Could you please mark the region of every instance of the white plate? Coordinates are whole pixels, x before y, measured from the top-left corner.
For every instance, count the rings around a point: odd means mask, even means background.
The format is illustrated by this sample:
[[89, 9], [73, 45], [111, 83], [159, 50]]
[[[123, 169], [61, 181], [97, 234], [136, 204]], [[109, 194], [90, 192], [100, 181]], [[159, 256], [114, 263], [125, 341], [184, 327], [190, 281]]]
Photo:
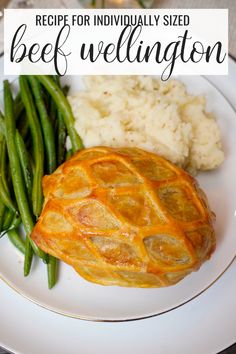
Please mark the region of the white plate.
[[[211, 286], [227, 268], [235, 257], [236, 245], [235, 230], [236, 226], [235, 209], [236, 192], [235, 188], [236, 172], [235, 168], [236, 162], [236, 144], [235, 140], [236, 124], [236, 114], [225, 98], [220, 94], [218, 90], [203, 77], [187, 77], [182, 78], [191, 92], [206, 95], [208, 103], [208, 108], [216, 114], [221, 129], [226, 159], [221, 168], [216, 171], [199, 175], [198, 180], [208, 196], [211, 207], [217, 215], [216, 229], [217, 235], [217, 248], [210, 261], [206, 262], [199, 271], [190, 275], [176, 285], [168, 288], [154, 289], [146, 289], [111, 287], [105, 287], [87, 282], [82, 278], [70, 267], [62, 263], [60, 265], [60, 276], [58, 284], [51, 290], [47, 290], [46, 269], [44, 264], [36, 261], [29, 277], [24, 278], [22, 273], [23, 263], [23, 257], [19, 254], [5, 237], [0, 240], [1, 255], [0, 260], [0, 277], [19, 293], [43, 307], [68, 316], [95, 321], [124, 321], [138, 319], [157, 315], [174, 309], [196, 297]], [[68, 77], [72, 92], [81, 87], [81, 80], [77, 77]]]

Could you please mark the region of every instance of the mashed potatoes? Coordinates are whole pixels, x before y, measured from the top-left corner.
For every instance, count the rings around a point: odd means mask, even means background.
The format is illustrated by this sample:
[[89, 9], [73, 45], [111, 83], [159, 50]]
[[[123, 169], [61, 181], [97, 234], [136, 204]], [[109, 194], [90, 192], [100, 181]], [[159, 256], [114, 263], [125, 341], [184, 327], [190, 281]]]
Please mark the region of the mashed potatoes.
[[194, 173], [198, 170], [206, 170], [216, 168], [222, 163], [224, 156], [222, 149], [219, 128], [213, 116], [205, 110], [205, 98], [201, 96], [194, 96], [187, 93], [183, 82], [171, 80], [164, 82], [151, 77], [137, 76], [92, 76], [85, 79], [86, 89], [69, 98], [76, 121], [75, 126], [83, 140], [85, 147], [98, 146], [97, 145], [139, 147], [154, 152], [168, 159], [174, 163]]

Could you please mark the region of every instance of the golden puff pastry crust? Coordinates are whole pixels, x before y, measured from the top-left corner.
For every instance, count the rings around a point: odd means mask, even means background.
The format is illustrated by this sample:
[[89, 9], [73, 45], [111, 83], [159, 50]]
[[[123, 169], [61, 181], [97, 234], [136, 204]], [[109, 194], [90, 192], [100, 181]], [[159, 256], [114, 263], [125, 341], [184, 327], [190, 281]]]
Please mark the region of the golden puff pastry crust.
[[161, 287], [175, 284], [191, 272], [197, 270], [205, 260], [209, 259], [215, 248], [215, 235], [212, 225], [214, 214], [210, 211], [205, 194], [198, 186], [196, 180], [181, 169], [157, 155], [135, 148], [120, 148], [96, 147], [79, 151], [73, 157], [58, 168], [52, 175], [43, 177], [43, 186], [45, 201], [43, 210], [31, 236], [38, 246], [46, 252], [73, 266], [78, 273], [87, 280], [104, 285], [115, 285], [131, 287]]

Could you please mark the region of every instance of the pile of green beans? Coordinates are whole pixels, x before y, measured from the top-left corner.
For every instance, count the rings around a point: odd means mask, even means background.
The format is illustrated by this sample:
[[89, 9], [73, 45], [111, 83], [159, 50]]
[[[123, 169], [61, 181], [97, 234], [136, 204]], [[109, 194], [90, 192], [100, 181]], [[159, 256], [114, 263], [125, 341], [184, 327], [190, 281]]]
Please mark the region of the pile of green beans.
[[[4, 113], [0, 112], [0, 231], [1, 237], [7, 234], [8, 238], [17, 249], [24, 254], [24, 275], [27, 276], [30, 272], [33, 258], [37, 256], [47, 263], [48, 287], [52, 288], [57, 282], [57, 260], [52, 256], [45, 254], [34, 242], [31, 238], [32, 230], [40, 215], [43, 204], [42, 177], [46, 174], [50, 174], [73, 153], [83, 148], [83, 144], [74, 127], [74, 119], [71, 108], [65, 94], [67, 87], [62, 89], [58, 77], [46, 76], [19, 76], [20, 89], [14, 100], [12, 94], [11, 87], [8, 81], [4, 80]], [[72, 148], [66, 152], [66, 139], [69, 135]], [[26, 237], [21, 234], [19, 228], [22, 222]]]

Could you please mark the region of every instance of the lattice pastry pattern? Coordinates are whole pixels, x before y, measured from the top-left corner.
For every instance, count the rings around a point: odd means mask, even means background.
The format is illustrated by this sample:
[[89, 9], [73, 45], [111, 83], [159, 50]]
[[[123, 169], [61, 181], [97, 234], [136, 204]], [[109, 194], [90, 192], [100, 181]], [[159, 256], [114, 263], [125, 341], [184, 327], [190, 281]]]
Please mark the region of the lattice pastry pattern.
[[194, 178], [168, 161], [154, 154], [135, 148], [117, 148], [97, 147], [80, 151], [56, 170], [52, 175], [43, 177], [43, 186], [45, 201], [42, 213], [31, 235], [37, 245], [45, 251], [73, 266], [79, 274], [88, 280], [99, 284], [141, 287], [160, 287], [174, 284], [191, 272], [198, 269], [203, 262], [209, 258], [215, 248], [215, 236], [212, 224], [214, 216], [209, 208], [206, 197]]

